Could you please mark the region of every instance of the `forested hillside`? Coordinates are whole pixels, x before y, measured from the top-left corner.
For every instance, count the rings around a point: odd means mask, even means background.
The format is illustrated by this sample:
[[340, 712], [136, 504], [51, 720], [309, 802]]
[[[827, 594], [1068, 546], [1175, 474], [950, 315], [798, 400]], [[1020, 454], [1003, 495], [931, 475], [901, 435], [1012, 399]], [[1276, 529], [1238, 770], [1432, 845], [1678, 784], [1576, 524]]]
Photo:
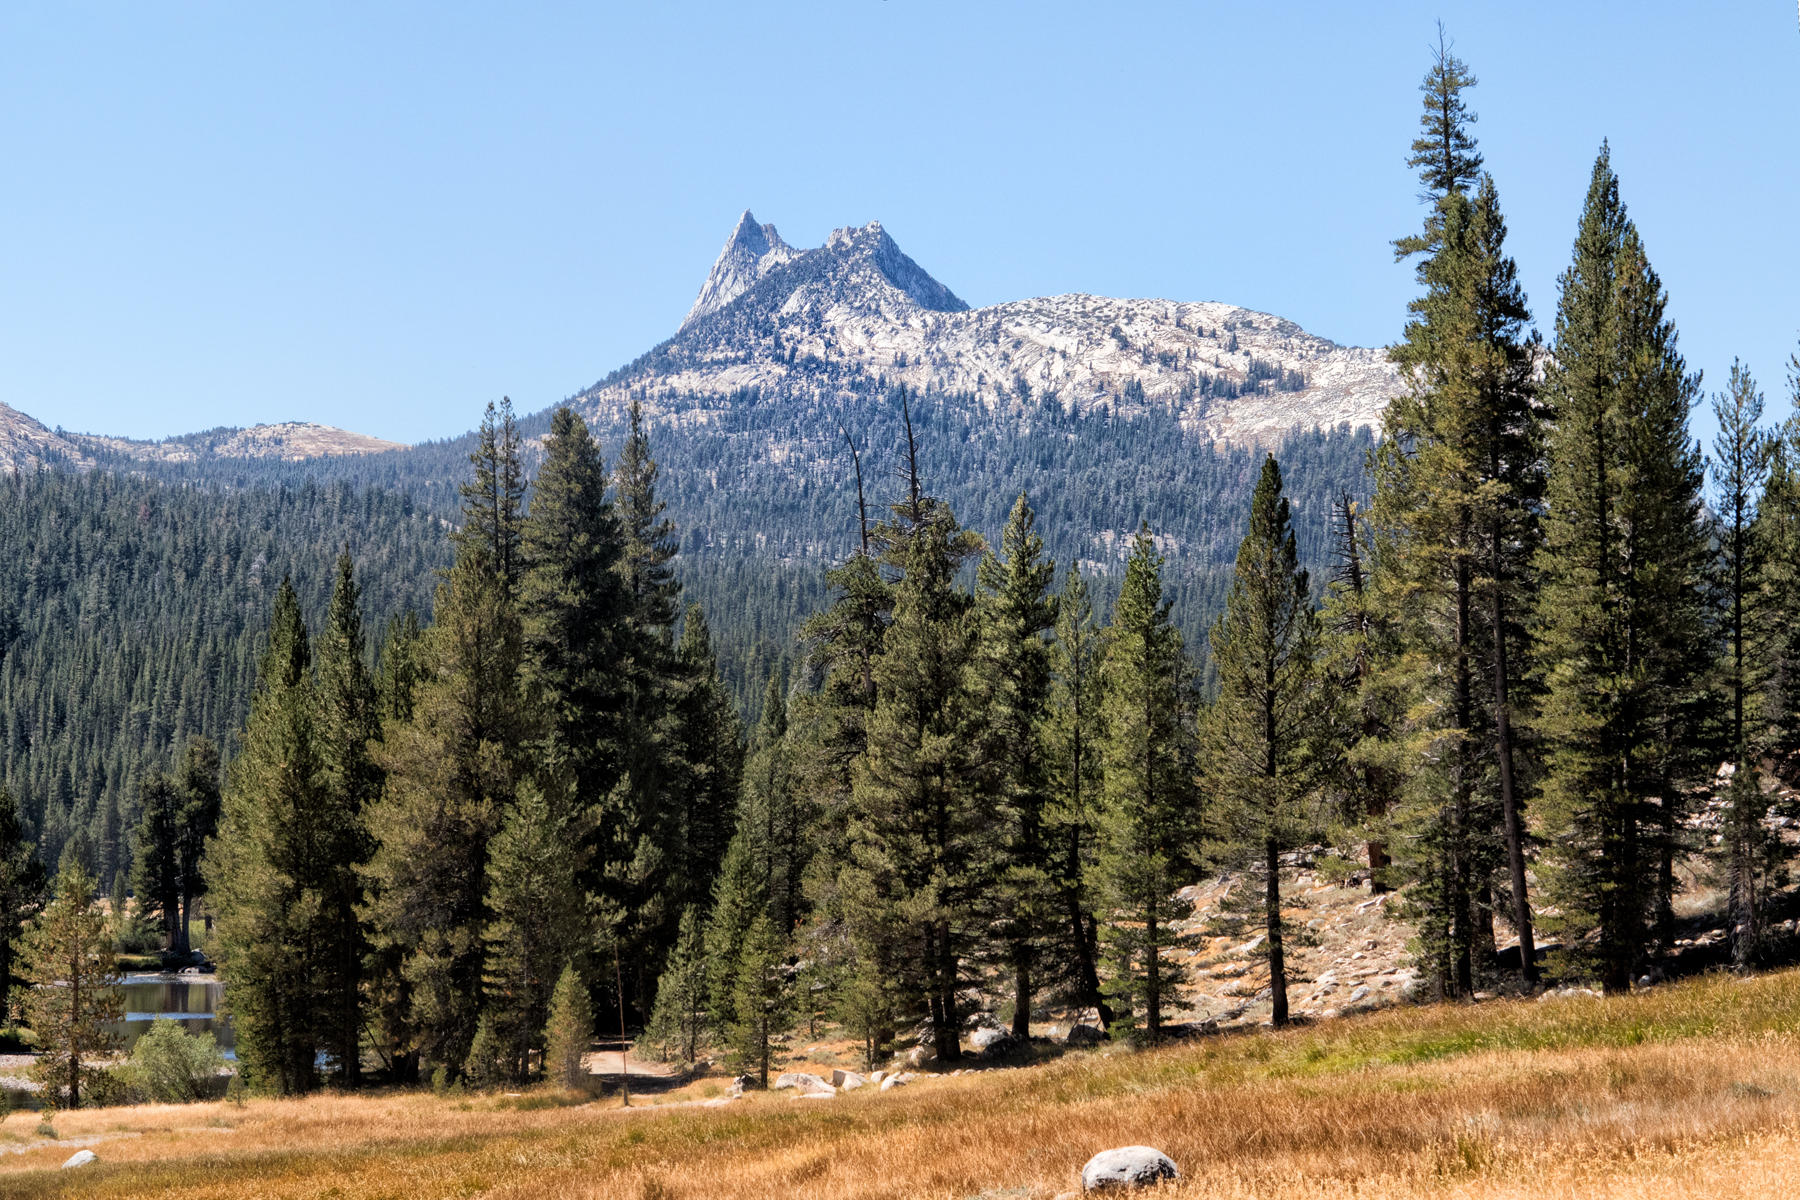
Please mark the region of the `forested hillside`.
[[376, 624], [409, 607], [428, 620], [437, 569], [449, 561], [443, 522], [411, 504], [404, 494], [342, 483], [227, 491], [204, 487], [179, 487], [101, 472], [26, 473], [0, 480], [0, 720], [0, 781], [16, 795], [45, 860], [55, 864], [68, 838], [86, 835], [103, 882], [125, 864], [129, 831], [136, 826], [137, 783], [146, 771], [168, 765], [176, 748], [191, 734], [205, 734], [229, 751], [243, 722], [276, 587], [290, 575], [309, 613], [321, 612], [331, 584], [331, 561], [347, 545], [364, 566], [367, 617]]

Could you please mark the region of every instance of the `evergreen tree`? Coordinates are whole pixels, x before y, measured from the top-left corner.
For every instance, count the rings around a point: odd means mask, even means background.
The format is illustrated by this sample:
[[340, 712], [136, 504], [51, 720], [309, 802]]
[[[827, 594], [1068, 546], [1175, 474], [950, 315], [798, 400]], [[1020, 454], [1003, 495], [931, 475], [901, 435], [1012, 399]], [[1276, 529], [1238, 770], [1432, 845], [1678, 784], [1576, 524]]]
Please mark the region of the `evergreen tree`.
[[1037, 972], [1042, 945], [1054, 925], [1057, 898], [1052, 879], [1053, 846], [1047, 819], [1051, 796], [1046, 726], [1051, 686], [1050, 649], [1045, 637], [1056, 623], [1056, 597], [1048, 593], [1055, 576], [1055, 564], [1043, 557], [1043, 540], [1035, 531], [1036, 517], [1024, 492], [1019, 495], [1000, 539], [1003, 559], [987, 553], [978, 566], [980, 636], [975, 667], [985, 720], [985, 768], [991, 775], [989, 791], [1005, 829], [999, 850], [998, 885], [989, 896], [1004, 932], [1006, 961], [1013, 983], [1012, 1036], [1026, 1042], [1034, 997], [1041, 985]]
[[1754, 712], [1755, 727], [1776, 775], [1791, 786], [1800, 776], [1800, 652], [1800, 352], [1791, 359], [1790, 388], [1794, 412], [1770, 440], [1767, 482], [1753, 531], [1760, 569], [1753, 632], [1763, 654], [1763, 669]]
[[552, 996], [548, 1020], [544, 1032], [546, 1077], [555, 1086], [570, 1089], [580, 1088], [588, 1077], [583, 1060], [593, 1040], [593, 1018], [587, 988], [573, 962], [563, 968]]
[[403, 722], [411, 718], [415, 693], [420, 682], [422, 666], [420, 654], [423, 635], [416, 612], [409, 609], [388, 622], [383, 632], [376, 688], [381, 720], [385, 722]]
[[1108, 993], [1125, 1004], [1120, 1020], [1141, 1018], [1150, 1037], [1160, 1037], [1164, 1007], [1171, 1003], [1185, 972], [1162, 955], [1165, 950], [1189, 942], [1175, 924], [1191, 914], [1192, 904], [1176, 897], [1196, 852], [1197, 799], [1188, 762], [1191, 730], [1184, 727], [1187, 679], [1181, 637], [1171, 623], [1162, 588], [1162, 559], [1146, 524], [1138, 531], [1113, 617], [1104, 672], [1105, 743], [1100, 846], [1092, 877], [1105, 920], [1100, 933], [1109, 959]]
[[510, 399], [504, 397], [498, 406], [489, 402], [478, 431], [477, 447], [469, 456], [474, 478], [461, 486], [463, 524], [452, 536], [460, 558], [479, 551], [497, 578], [509, 603], [514, 597], [524, 569], [523, 540], [523, 511], [526, 483], [521, 456], [521, 439]]
[[144, 778], [139, 787], [139, 822], [136, 838], [132, 887], [137, 897], [140, 915], [158, 917], [162, 926], [164, 950], [176, 952], [181, 934], [183, 880], [178, 847], [183, 806], [180, 787], [168, 774], [158, 771]]
[[1466, 64], [1451, 53], [1445, 30], [1440, 22], [1433, 63], [1420, 86], [1422, 105], [1419, 136], [1414, 139], [1407, 165], [1418, 170], [1422, 188], [1420, 199], [1431, 206], [1423, 233], [1396, 240], [1396, 257], [1427, 256], [1419, 265], [1422, 274], [1440, 245], [1442, 229], [1441, 201], [1452, 194], [1465, 192], [1481, 171], [1483, 159], [1469, 129], [1479, 118], [1469, 108], [1461, 93], [1479, 83]]
[[978, 747], [984, 734], [969, 671], [975, 634], [970, 597], [955, 586], [956, 571], [975, 546], [946, 511], [915, 498], [904, 506], [905, 535], [895, 534], [892, 545], [905, 548], [905, 576], [896, 587], [893, 617], [873, 671], [877, 703], [869, 718], [867, 748], [855, 777], [848, 888], [851, 926], [868, 945], [907, 948], [891, 962], [904, 965], [904, 989], [925, 1003], [938, 1058], [949, 1062], [961, 1057], [957, 995], [973, 931], [974, 904], [987, 881], [986, 822]]
[[1371, 580], [1370, 546], [1364, 508], [1345, 494], [1333, 506], [1337, 542], [1335, 574], [1327, 592], [1321, 619], [1321, 666], [1326, 704], [1324, 744], [1337, 749], [1320, 766], [1330, 773], [1326, 787], [1334, 793], [1339, 814], [1358, 828], [1364, 837], [1372, 894], [1389, 892], [1393, 883], [1387, 831], [1390, 814], [1399, 803], [1406, 766], [1394, 761], [1406, 757], [1395, 736], [1404, 719], [1404, 675], [1378, 671], [1377, 664], [1396, 657], [1395, 624], [1381, 604]]
[[1106, 650], [1104, 631], [1097, 625], [1087, 587], [1077, 567], [1070, 566], [1057, 605], [1055, 636], [1050, 648], [1054, 684], [1049, 700], [1046, 737], [1053, 799], [1047, 815], [1052, 852], [1051, 870], [1062, 922], [1056, 939], [1074, 997], [1082, 1004], [1095, 1008], [1103, 1027], [1111, 1025], [1113, 1014], [1100, 985], [1098, 924], [1092, 887], [1103, 783], [1102, 762], [1104, 743], [1102, 672]]
[[708, 954], [697, 909], [691, 905], [683, 911], [678, 936], [658, 984], [654, 1009], [645, 1035], [647, 1040], [662, 1045], [665, 1056], [671, 1048], [682, 1063], [690, 1065], [696, 1061], [701, 1038], [708, 1020]]
[[602, 892], [627, 914], [628, 926], [620, 931], [632, 970], [621, 1003], [647, 1004], [660, 969], [667, 935], [681, 908], [665, 885], [677, 867], [680, 849], [670, 843], [670, 833], [680, 825], [669, 820], [664, 806], [670, 766], [678, 761], [670, 746], [675, 737], [671, 698], [679, 670], [672, 641], [680, 588], [670, 564], [679, 547], [656, 490], [659, 468], [652, 454], [640, 402], [634, 397], [630, 407], [630, 431], [614, 469], [616, 508], [625, 540], [616, 568], [623, 586], [626, 611], [623, 672], [627, 734], [621, 782], [611, 793], [608, 814], [613, 831]]
[[1761, 940], [1760, 916], [1772, 857], [1779, 844], [1764, 825], [1769, 806], [1762, 787], [1764, 742], [1753, 722], [1753, 707], [1770, 657], [1757, 635], [1765, 625], [1757, 608], [1761, 599], [1762, 547], [1756, 533], [1759, 506], [1769, 470], [1769, 438], [1759, 426], [1764, 401], [1748, 369], [1734, 361], [1726, 391], [1714, 396], [1713, 413], [1719, 425], [1713, 467], [1719, 547], [1716, 589], [1723, 602], [1723, 674], [1731, 705], [1725, 737], [1732, 769], [1723, 847], [1728, 885], [1728, 929], [1732, 962], [1741, 969], [1752, 963]]
[[383, 776], [372, 755], [381, 733], [377, 692], [367, 665], [360, 592], [348, 551], [338, 556], [336, 579], [322, 635], [318, 640], [312, 680], [320, 810], [310, 852], [319, 862], [308, 885], [317, 890], [320, 909], [316, 934], [322, 945], [313, 980], [318, 995], [320, 1035], [343, 1085], [354, 1087], [360, 1080], [360, 1043], [363, 1020], [363, 968], [368, 946], [358, 912], [365, 899], [360, 869], [374, 850], [368, 828], [368, 810], [382, 792]]
[[175, 838], [175, 863], [179, 881], [181, 915], [176, 946], [180, 953], [190, 953], [190, 928], [195, 902], [207, 892], [204, 868], [206, 845], [217, 829], [221, 811], [221, 767], [219, 750], [208, 737], [197, 735], [189, 740], [184, 749], [177, 777], [181, 806]]
[[767, 1089], [773, 1039], [787, 1027], [790, 1009], [790, 990], [783, 960], [782, 943], [766, 915], [759, 915], [749, 928], [738, 960], [734, 1001], [736, 1021], [732, 1029], [732, 1042], [737, 1063], [756, 1074], [759, 1087]]
[[[1427, 101], [1412, 159], [1432, 207], [1421, 234], [1396, 243], [1402, 255], [1417, 255], [1423, 294], [1412, 302], [1404, 339], [1389, 352], [1407, 379], [1410, 393], [1391, 402], [1384, 423], [1390, 439], [1376, 457], [1375, 523], [1385, 546], [1376, 602], [1395, 625], [1401, 651], [1382, 665], [1389, 678], [1376, 680], [1363, 664], [1364, 689], [1406, 695], [1405, 708], [1420, 716], [1388, 734], [1402, 743], [1376, 771], [1412, 779], [1404, 843], [1411, 847], [1409, 905], [1420, 922], [1422, 946], [1441, 990], [1460, 996], [1472, 990], [1474, 949], [1492, 940], [1491, 875], [1503, 855], [1523, 976], [1536, 980], [1531, 911], [1526, 888], [1524, 810], [1513, 711], [1525, 636], [1521, 621], [1538, 534], [1542, 484], [1542, 433], [1533, 395], [1529, 315], [1514, 263], [1505, 250], [1506, 229], [1492, 178], [1484, 173], [1469, 127], [1475, 122], [1460, 93], [1475, 82], [1464, 64], [1448, 54], [1441, 27], [1438, 51], [1422, 89]], [[1367, 720], [1380, 704], [1367, 694], [1359, 706]], [[1381, 756], [1375, 747], [1363, 748], [1365, 767]]]
[[688, 607], [675, 658], [676, 674], [671, 687], [671, 760], [666, 769], [665, 828], [661, 835], [672, 870], [664, 886], [677, 918], [686, 908], [706, 901], [733, 832], [744, 765], [742, 733], [736, 710], [721, 680], [706, 617], [697, 604]]
[[79, 863], [71, 863], [58, 873], [53, 898], [33, 920], [17, 944], [19, 974], [28, 986], [25, 999], [25, 1022], [34, 1033], [38, 1050], [33, 1075], [61, 1107], [80, 1108], [83, 1087], [94, 1082], [102, 1069], [95, 1063], [112, 1055], [117, 1042], [106, 1026], [123, 1020], [123, 1002], [114, 965], [113, 937], [105, 915], [96, 909], [94, 880]]
[[1207, 716], [1205, 746], [1211, 791], [1226, 844], [1257, 859], [1264, 886], [1265, 947], [1269, 964], [1273, 1023], [1280, 1027], [1288, 1022], [1287, 973], [1280, 888], [1280, 857], [1317, 828], [1316, 815], [1308, 809], [1317, 784], [1315, 741], [1322, 711], [1316, 669], [1318, 635], [1307, 572], [1300, 567], [1279, 467], [1273, 455], [1266, 458], [1225, 611], [1212, 631], [1212, 659], [1219, 676], [1218, 698]]
[[217, 913], [216, 954], [236, 1032], [239, 1061], [258, 1084], [284, 1095], [304, 1092], [314, 1084], [320, 1012], [316, 980], [328, 977], [336, 956], [327, 941], [319, 874], [332, 868], [319, 854], [319, 841], [329, 833], [318, 822], [323, 811], [313, 695], [308, 685], [310, 645], [293, 586], [284, 579], [273, 608], [267, 646], [259, 663], [257, 689], [224, 797], [219, 831], [207, 847], [205, 873]]
[[1562, 275], [1553, 366], [1545, 390], [1554, 413], [1536, 629], [1548, 687], [1536, 722], [1549, 747], [1543, 799], [1547, 886], [1571, 941], [1595, 929], [1597, 937], [1585, 946], [1608, 993], [1624, 992], [1647, 949], [1648, 925], [1666, 910], [1676, 827], [1676, 799], [1703, 767], [1695, 737], [1710, 654], [1705, 617], [1706, 546], [1700, 522], [1701, 461], [1685, 424], [1699, 385], [1678, 354], [1664, 295], [1621, 201], [1605, 147], [1595, 166], [1570, 268]]
[[545, 757], [558, 760], [569, 777], [583, 816], [584, 885], [597, 890], [619, 817], [605, 807], [625, 768], [627, 730], [628, 594], [619, 569], [625, 536], [607, 493], [607, 474], [598, 446], [582, 419], [565, 405], [552, 414], [544, 461], [533, 483], [531, 507], [523, 529], [524, 574], [520, 590], [524, 655], [522, 673], [530, 703], [542, 714]]
[[21, 970], [16, 957], [15, 940], [41, 902], [45, 884], [43, 866], [34, 853], [34, 847], [24, 836], [13, 795], [0, 785], [0, 1025], [7, 1024], [14, 984]]
[[[364, 914], [380, 959], [390, 970], [383, 977], [384, 1026], [411, 1039], [391, 1051], [409, 1061], [414, 1054], [456, 1072], [465, 1061], [480, 1018], [489, 842], [502, 825], [525, 773], [525, 755], [536, 734], [521, 688], [522, 632], [512, 590], [494, 558], [494, 540], [468, 536], [459, 541], [455, 563], [438, 590], [434, 623], [418, 647], [420, 670], [409, 720], [388, 722], [377, 761], [387, 774], [385, 791], [370, 811], [369, 826], [377, 847], [365, 871], [368, 898]], [[488, 474], [502, 481], [514, 472], [504, 450], [508, 439], [496, 434], [496, 461], [484, 468], [478, 452], [478, 482]], [[477, 485], [469, 497], [464, 531], [478, 528], [488, 497], [507, 493]], [[405, 1002], [405, 1027], [393, 1019], [400, 996]]]
[[552, 991], [563, 967], [583, 953], [589, 940], [584, 924], [584, 902], [576, 883], [574, 848], [566, 806], [551, 804], [542, 788], [526, 782], [491, 843], [487, 864], [486, 908], [490, 916], [483, 933], [486, 949], [483, 971], [485, 1011], [510, 1079], [524, 1079], [530, 1054], [546, 1024]]

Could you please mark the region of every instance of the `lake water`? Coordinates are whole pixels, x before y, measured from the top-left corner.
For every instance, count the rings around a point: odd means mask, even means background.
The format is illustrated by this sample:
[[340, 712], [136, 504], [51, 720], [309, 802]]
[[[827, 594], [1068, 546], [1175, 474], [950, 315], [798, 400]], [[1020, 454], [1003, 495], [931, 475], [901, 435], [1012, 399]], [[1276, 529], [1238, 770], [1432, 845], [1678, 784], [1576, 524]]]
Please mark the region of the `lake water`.
[[227, 1058], [234, 1057], [235, 1041], [230, 1021], [217, 1015], [223, 987], [216, 976], [155, 973], [124, 976], [121, 987], [124, 997], [125, 1020], [111, 1027], [121, 1038], [125, 1049], [129, 1050], [149, 1027], [152, 1021], [160, 1017], [175, 1020], [191, 1032], [210, 1031]]

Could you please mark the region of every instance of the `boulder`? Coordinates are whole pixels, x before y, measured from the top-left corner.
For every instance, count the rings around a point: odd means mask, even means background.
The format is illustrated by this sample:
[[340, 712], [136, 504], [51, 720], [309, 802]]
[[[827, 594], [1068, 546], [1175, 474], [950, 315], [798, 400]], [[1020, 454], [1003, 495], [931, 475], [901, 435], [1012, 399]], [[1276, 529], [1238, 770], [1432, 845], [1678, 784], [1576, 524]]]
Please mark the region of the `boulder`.
[[862, 1086], [868, 1081], [864, 1076], [858, 1073], [841, 1069], [834, 1069], [830, 1081], [833, 1086], [843, 1090], [853, 1090]]
[[813, 1094], [828, 1095], [835, 1094], [835, 1088], [819, 1076], [802, 1072], [788, 1072], [780, 1075], [773, 1086], [775, 1090], [796, 1090], [804, 1094]]
[[911, 1072], [902, 1072], [885, 1077], [879, 1086], [880, 1091], [884, 1092], [898, 1087], [907, 1086], [915, 1077]]
[[1098, 1027], [1084, 1024], [1076, 1024], [1071, 1027], [1063, 1040], [1066, 1045], [1079, 1047], [1096, 1045], [1106, 1040], [1106, 1033]]
[[1159, 1150], [1145, 1146], [1131, 1146], [1103, 1151], [1093, 1156], [1083, 1168], [1082, 1181], [1084, 1191], [1094, 1191], [1112, 1188], [1131, 1188], [1146, 1187], [1168, 1180], [1180, 1179], [1180, 1174], [1173, 1161]]
[[905, 1061], [908, 1066], [916, 1069], [923, 1067], [937, 1059], [937, 1052], [931, 1045], [922, 1044], [908, 1051], [905, 1057]]
[[77, 1152], [62, 1164], [62, 1169], [80, 1168], [97, 1161], [96, 1153], [85, 1149]]
[[887, 1077], [888, 1073], [886, 1070], [876, 1070], [868, 1076], [867, 1082], [878, 1085]]

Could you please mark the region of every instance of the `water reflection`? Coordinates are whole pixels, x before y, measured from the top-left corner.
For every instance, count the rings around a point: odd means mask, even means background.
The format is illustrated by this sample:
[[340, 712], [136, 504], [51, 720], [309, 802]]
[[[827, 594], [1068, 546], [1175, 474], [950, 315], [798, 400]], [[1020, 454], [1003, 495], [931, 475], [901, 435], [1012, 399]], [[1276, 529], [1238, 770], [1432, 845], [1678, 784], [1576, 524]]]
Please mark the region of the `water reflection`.
[[215, 975], [148, 973], [125, 976], [121, 983], [126, 1019], [108, 1026], [120, 1038], [124, 1049], [128, 1051], [158, 1017], [174, 1020], [193, 1033], [210, 1031], [227, 1058], [234, 1058], [235, 1037], [229, 1019], [217, 1015], [223, 987]]

